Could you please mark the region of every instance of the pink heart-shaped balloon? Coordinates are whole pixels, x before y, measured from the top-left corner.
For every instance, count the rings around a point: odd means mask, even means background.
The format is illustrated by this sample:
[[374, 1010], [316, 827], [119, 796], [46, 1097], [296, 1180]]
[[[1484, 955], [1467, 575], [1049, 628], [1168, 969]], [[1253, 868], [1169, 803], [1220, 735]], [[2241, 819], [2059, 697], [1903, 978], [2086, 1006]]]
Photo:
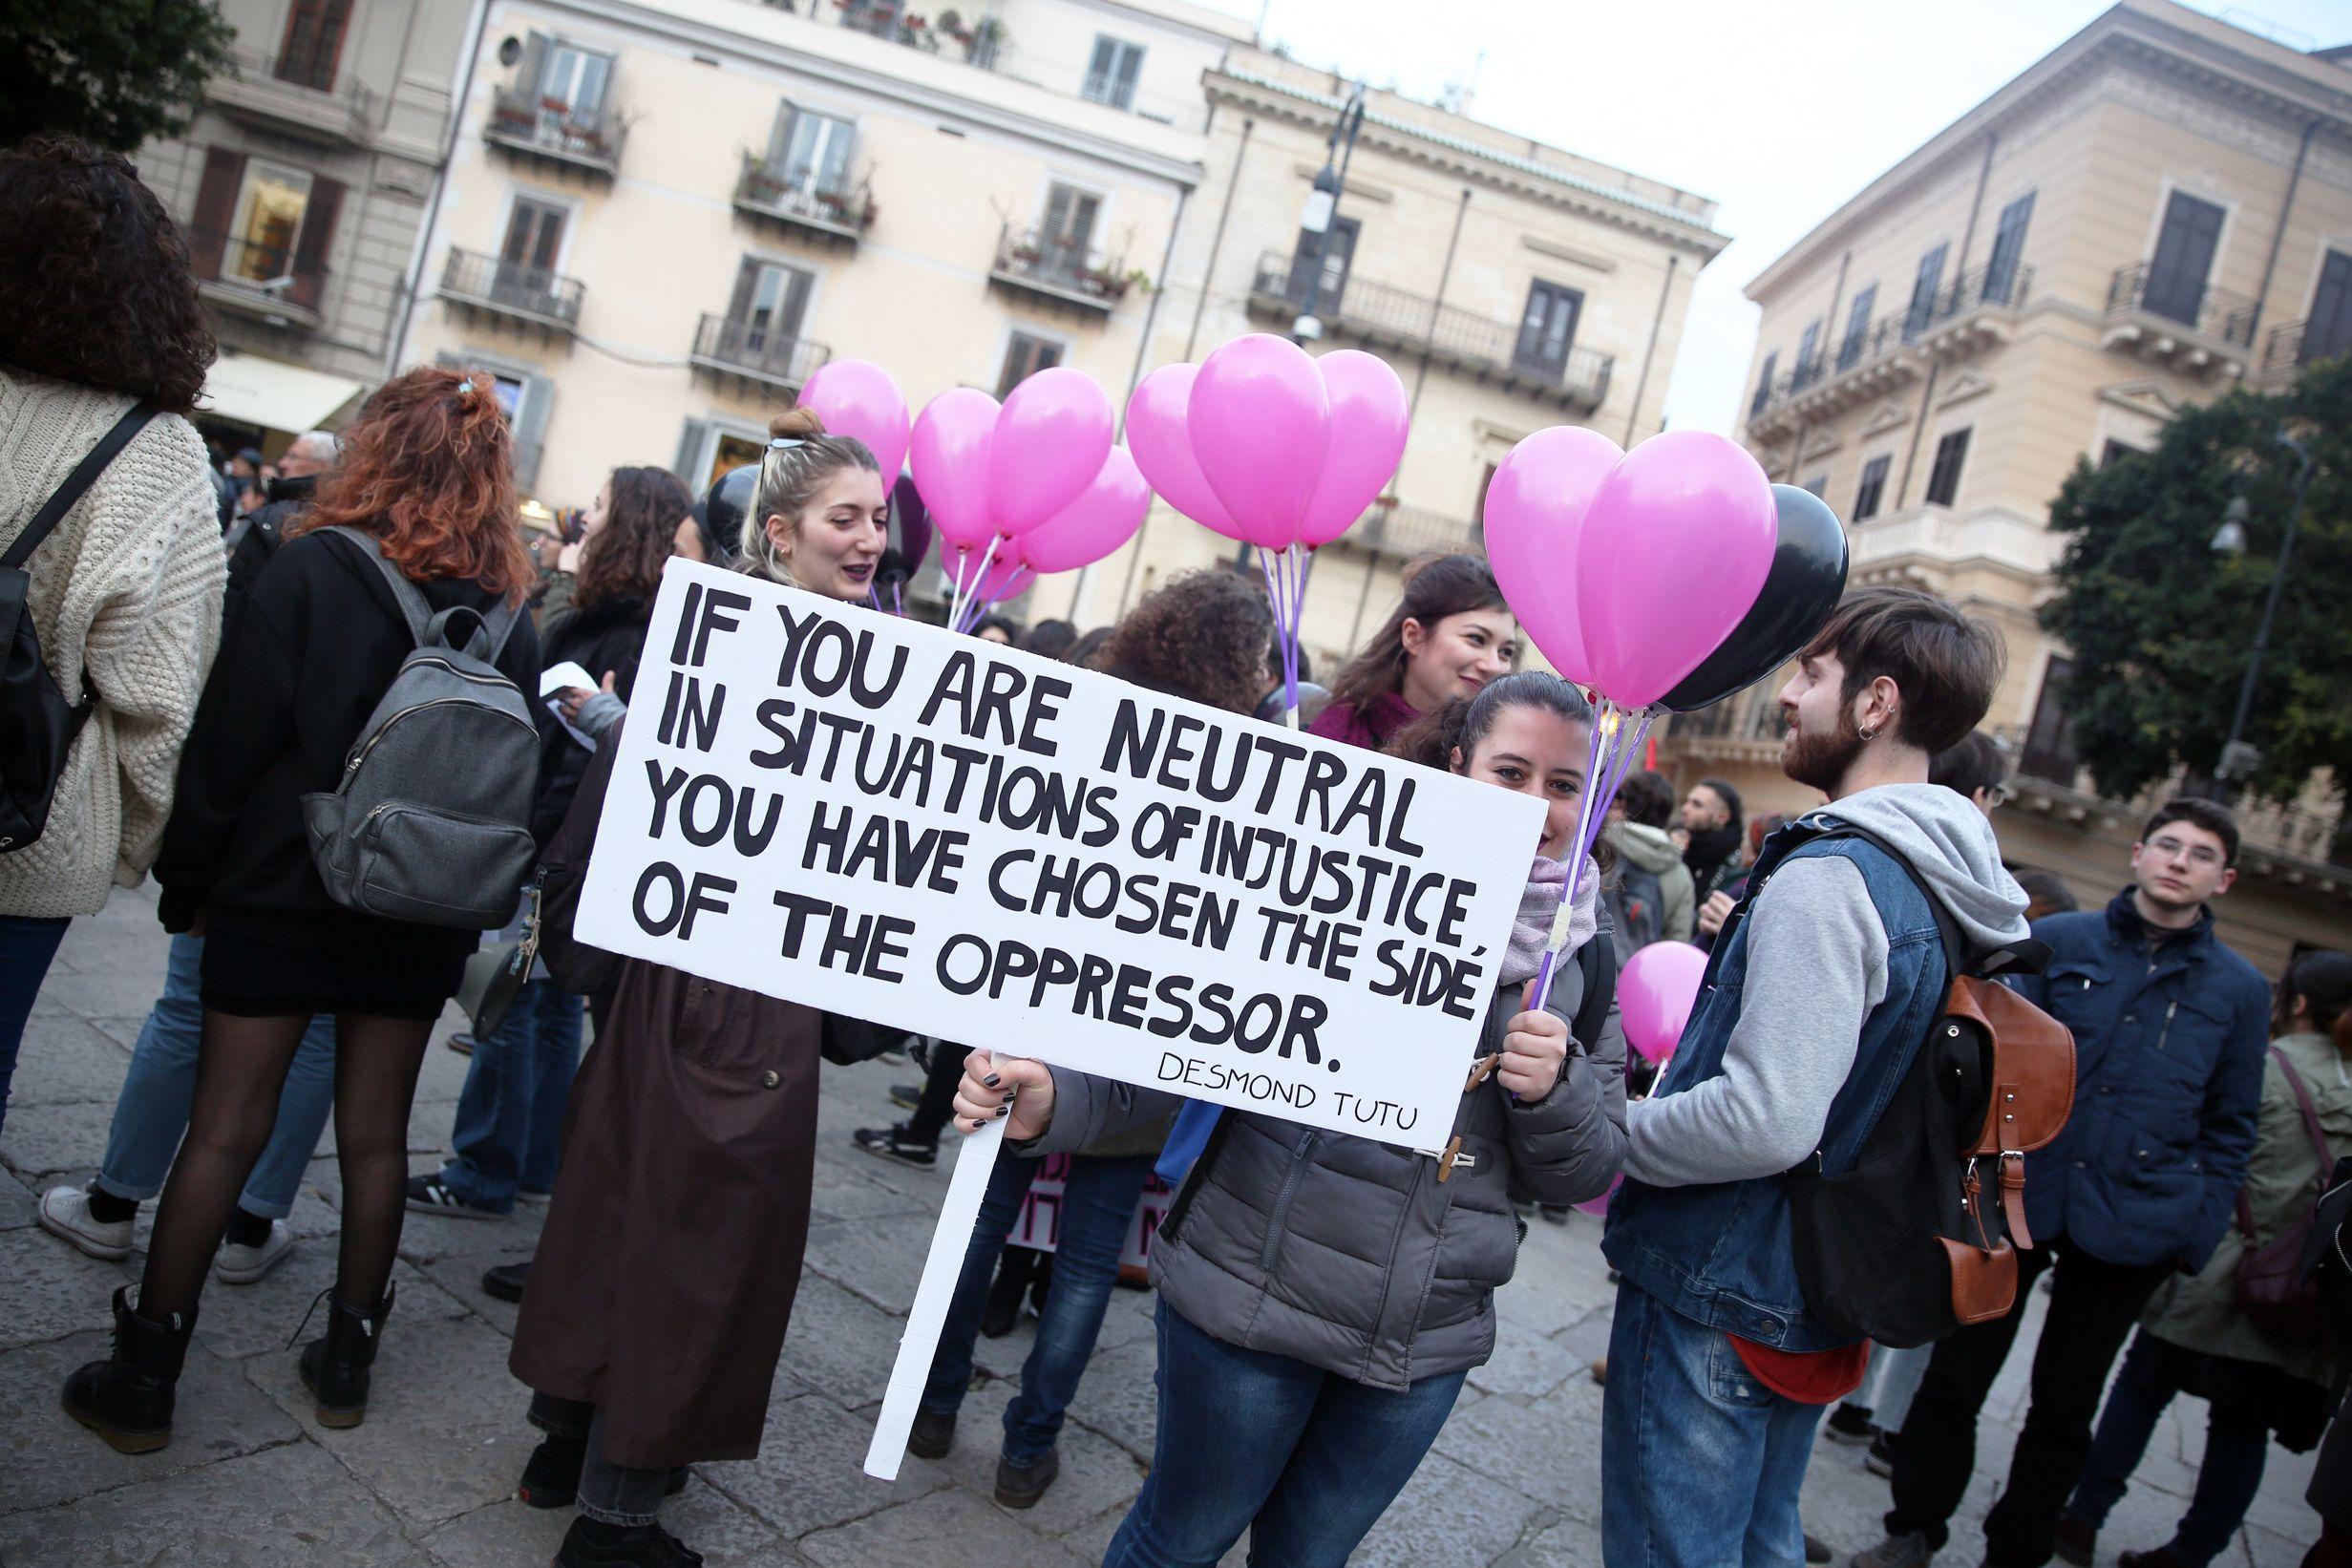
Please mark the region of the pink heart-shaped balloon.
[[1131, 397], [1127, 412], [1126, 438], [1137, 467], [1154, 491], [1177, 511], [1228, 539], [1243, 539], [1228, 511], [1204, 477], [1193, 451], [1188, 423], [1188, 405], [1199, 366], [1181, 363], [1160, 367], [1145, 377]]
[[1113, 445], [1094, 481], [1060, 514], [1011, 542], [1020, 560], [1039, 574], [1077, 569], [1108, 557], [1134, 536], [1148, 512], [1152, 492], [1126, 448]]
[[831, 360], [810, 377], [799, 392], [798, 403], [817, 413], [829, 434], [852, 436], [863, 442], [875, 455], [886, 486], [900, 474], [906, 458], [911, 430], [906, 400], [892, 377], [878, 365], [862, 360]]
[[1298, 541], [1311, 548], [1331, 541], [1355, 523], [1388, 484], [1403, 453], [1409, 424], [1407, 392], [1393, 370], [1381, 358], [1360, 350], [1345, 350], [1321, 355], [1314, 363], [1325, 385], [1330, 419], [1330, 436], [1323, 471], [1298, 532]]
[[1570, 681], [1592, 685], [1578, 606], [1579, 553], [1586, 514], [1602, 482], [1625, 454], [1609, 438], [1582, 427], [1554, 426], [1537, 432], [1519, 442], [1497, 468], [1489, 485], [1483, 514], [1487, 553], [1498, 584], [1515, 615], [1552, 666]]
[[993, 535], [988, 490], [989, 455], [1000, 409], [996, 399], [975, 389], [956, 387], [930, 400], [913, 426], [910, 442], [914, 479], [927, 514], [943, 541], [943, 563], [959, 551], [968, 554], [983, 549]]
[[1267, 550], [1285, 549], [1295, 539], [1324, 472], [1331, 428], [1328, 395], [1313, 359], [1288, 339], [1255, 332], [1233, 340], [1210, 354], [1195, 379], [1186, 413], [1192, 444], [1202, 474], [1246, 540]]
[[998, 416], [987, 463], [989, 508], [997, 532], [1016, 537], [1049, 520], [1083, 492], [1100, 471], [1112, 444], [1113, 420], [1108, 397], [1093, 378], [1073, 368], [1057, 365], [1026, 377], [1007, 396]]

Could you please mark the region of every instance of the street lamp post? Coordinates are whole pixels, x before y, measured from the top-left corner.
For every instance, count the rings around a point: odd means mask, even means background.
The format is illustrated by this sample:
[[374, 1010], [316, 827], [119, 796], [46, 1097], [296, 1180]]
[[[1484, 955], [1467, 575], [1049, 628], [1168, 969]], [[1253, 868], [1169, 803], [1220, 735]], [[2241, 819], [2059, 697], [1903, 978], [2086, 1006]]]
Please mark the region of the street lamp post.
[[1340, 199], [1344, 193], [1347, 170], [1364, 117], [1365, 95], [1359, 84], [1338, 116], [1327, 142], [1325, 165], [1317, 174], [1301, 217], [1302, 231], [1318, 235], [1305, 298], [1292, 326], [1291, 338], [1303, 347], [1322, 335], [1320, 314], [1324, 275]]
[[[2293, 452], [2300, 463], [2286, 532], [2280, 547], [2227, 739], [2215, 769], [2215, 779], [2223, 784], [2251, 775], [2259, 767], [2260, 752], [2242, 738], [2304, 509], [2306, 495], [2314, 465], [2304, 445], [2280, 429], [2273, 431], [2274, 443]], [[2212, 540], [2212, 550], [2220, 554], [2242, 555], [2247, 547], [2248, 504], [2241, 493], [2234, 496], [2225, 511], [2223, 523]]]

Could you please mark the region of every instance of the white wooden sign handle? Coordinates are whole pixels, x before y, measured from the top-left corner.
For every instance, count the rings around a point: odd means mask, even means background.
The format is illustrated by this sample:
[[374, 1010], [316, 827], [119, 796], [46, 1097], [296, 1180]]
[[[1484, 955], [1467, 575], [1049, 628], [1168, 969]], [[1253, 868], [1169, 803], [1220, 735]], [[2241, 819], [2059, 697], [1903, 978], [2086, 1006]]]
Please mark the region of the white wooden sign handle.
[[896, 1480], [951, 1299], [964, 1261], [980, 1207], [1003, 1140], [1005, 1122], [1000, 1119], [959, 1140], [961, 1144], [943, 1208], [931, 1242], [863, 1468], [864, 1473], [886, 1481]]

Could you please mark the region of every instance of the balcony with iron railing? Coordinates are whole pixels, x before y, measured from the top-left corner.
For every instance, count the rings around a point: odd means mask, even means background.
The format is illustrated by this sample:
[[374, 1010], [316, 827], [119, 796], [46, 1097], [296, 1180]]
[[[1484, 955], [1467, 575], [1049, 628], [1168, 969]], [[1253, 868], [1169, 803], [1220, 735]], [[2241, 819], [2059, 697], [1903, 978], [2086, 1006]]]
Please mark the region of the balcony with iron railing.
[[[1614, 357], [1585, 348], [1559, 348], [1514, 324], [1485, 317], [1409, 291], [1350, 275], [1336, 291], [1326, 290], [1313, 302], [1313, 313], [1328, 332], [1393, 351], [1427, 354], [1461, 373], [1568, 408], [1596, 409], [1606, 399], [1613, 372]], [[1248, 304], [1251, 313], [1285, 324], [1308, 309], [1310, 269], [1295, 267], [1291, 255], [1267, 251], [1259, 261]]]
[[1124, 257], [1115, 258], [1038, 227], [1019, 228], [1003, 227], [990, 269], [990, 283], [1043, 301], [1107, 317], [1130, 289]]
[[1950, 364], [2005, 337], [2009, 320], [2030, 295], [2034, 273], [2027, 266], [1988, 265], [1955, 280], [1917, 307], [1895, 310], [1840, 341], [1833, 353], [1823, 351], [1751, 393], [1748, 431], [1757, 439], [1776, 439], [1792, 430], [1797, 420], [1826, 417], [1867, 399], [1883, 396], [1918, 378], [1931, 359]]
[[513, 153], [609, 179], [616, 177], [627, 124], [618, 110], [607, 104], [589, 109], [579, 109], [560, 98], [542, 95], [531, 85], [519, 84], [501, 88], [494, 95], [490, 115], [483, 133], [486, 143]]
[[783, 332], [763, 319], [702, 313], [689, 355], [690, 369], [787, 394], [796, 394], [801, 387], [830, 357], [829, 346]]
[[202, 299], [213, 307], [281, 328], [316, 329], [324, 322], [320, 309], [327, 268], [300, 255], [295, 245], [242, 240], [203, 230], [189, 230], [188, 239]]
[[[957, 61], [1066, 98], [1077, 98], [1155, 122], [1196, 131], [1206, 127], [1206, 103], [1195, 95], [1168, 97], [1139, 91], [1133, 80], [1109, 73], [1029, 56], [1019, 52], [1001, 20], [992, 15], [968, 15], [954, 6], [925, 12], [901, 0], [811, 0], [810, 15], [831, 9], [841, 27], [931, 55]], [[974, 7], [990, 4], [990, 0], [970, 0]]]
[[861, 176], [829, 186], [817, 172], [747, 152], [732, 199], [736, 211], [829, 243], [858, 244], [877, 214], [868, 178]]
[[2237, 375], [2252, 353], [2257, 309], [2255, 300], [2208, 286], [2172, 285], [2150, 289], [2152, 263], [2141, 260], [2119, 267], [2110, 279], [2102, 345], [2207, 380]]
[[347, 73], [340, 76], [313, 56], [301, 57], [238, 50], [230, 52], [228, 69], [210, 77], [204, 86], [207, 104], [226, 116], [300, 139], [348, 148], [362, 145], [376, 120], [376, 97], [372, 91]]
[[569, 336], [576, 332], [584, 287], [580, 281], [549, 270], [481, 253], [453, 248], [448, 254], [439, 292], [442, 298], [465, 311], [540, 328], [543, 333]]
[[1333, 543], [1379, 555], [1407, 559], [1424, 555], [1480, 549], [1475, 526], [1468, 520], [1428, 509], [1399, 504], [1385, 498], [1368, 507], [1357, 523]]

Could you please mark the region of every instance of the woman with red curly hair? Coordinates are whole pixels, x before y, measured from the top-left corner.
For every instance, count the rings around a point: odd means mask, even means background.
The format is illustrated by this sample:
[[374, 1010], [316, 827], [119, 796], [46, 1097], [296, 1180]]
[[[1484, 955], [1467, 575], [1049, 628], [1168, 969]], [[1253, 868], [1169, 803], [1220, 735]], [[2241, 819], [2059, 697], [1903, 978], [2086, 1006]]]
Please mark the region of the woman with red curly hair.
[[[315, 1013], [337, 1018], [336, 1120], [343, 1194], [339, 1264], [325, 1337], [304, 1348], [299, 1367], [324, 1425], [355, 1426], [364, 1416], [370, 1370], [392, 1303], [390, 1275], [403, 1221], [408, 1112], [432, 1024], [457, 987], [475, 934], [365, 916], [331, 901], [311, 858], [300, 799], [336, 787], [349, 751], [414, 644], [398, 602], [368, 551], [329, 527], [366, 532], [434, 609], [519, 607], [531, 575], [517, 525], [509, 428], [487, 375], [417, 368], [382, 387], [345, 436], [344, 457], [232, 621], [181, 756], [176, 804], [156, 867], [167, 929], [203, 932], [201, 1044], [189, 1130], [162, 1194], [135, 1309], [117, 1292], [115, 1356], [77, 1369], [65, 1388], [66, 1410], [126, 1453], [160, 1448], [170, 1437], [173, 1396], [208, 1262], [266, 1139], [293, 1051]], [[530, 693], [540, 673], [540, 644], [527, 615], [518, 617], [495, 661], [499, 672]]]

